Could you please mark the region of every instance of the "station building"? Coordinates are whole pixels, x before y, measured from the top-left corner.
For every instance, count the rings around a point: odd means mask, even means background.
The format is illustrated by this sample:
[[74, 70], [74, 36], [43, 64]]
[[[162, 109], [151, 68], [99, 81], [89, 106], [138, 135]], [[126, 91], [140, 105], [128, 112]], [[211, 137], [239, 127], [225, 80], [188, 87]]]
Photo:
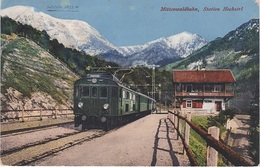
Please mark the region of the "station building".
[[222, 110], [225, 110], [227, 102], [234, 96], [234, 91], [235, 79], [231, 71], [226, 69], [222, 70], [208, 70], [202, 69], [200, 70], [174, 70], [173, 73], [174, 100], [174, 104], [176, 107], [180, 107], [181, 111], [187, 111], [201, 113], [216, 113]]

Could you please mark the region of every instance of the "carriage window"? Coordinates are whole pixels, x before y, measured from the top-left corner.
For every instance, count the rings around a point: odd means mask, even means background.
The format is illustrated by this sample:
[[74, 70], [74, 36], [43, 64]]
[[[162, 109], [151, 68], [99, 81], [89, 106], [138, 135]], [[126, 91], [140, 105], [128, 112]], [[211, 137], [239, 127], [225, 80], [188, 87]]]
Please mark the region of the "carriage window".
[[125, 104], [125, 112], [128, 112], [129, 110], [129, 104]]
[[122, 95], [124, 95], [121, 97], [126, 98], [126, 93], [123, 89]]
[[105, 98], [107, 98], [108, 94], [108, 90], [107, 87], [101, 87], [100, 90], [100, 97]]
[[93, 87], [92, 90], [92, 97], [97, 97], [98, 93], [97, 95], [97, 87]]
[[89, 87], [85, 86], [83, 86], [81, 90], [81, 95], [87, 97], [89, 96]]

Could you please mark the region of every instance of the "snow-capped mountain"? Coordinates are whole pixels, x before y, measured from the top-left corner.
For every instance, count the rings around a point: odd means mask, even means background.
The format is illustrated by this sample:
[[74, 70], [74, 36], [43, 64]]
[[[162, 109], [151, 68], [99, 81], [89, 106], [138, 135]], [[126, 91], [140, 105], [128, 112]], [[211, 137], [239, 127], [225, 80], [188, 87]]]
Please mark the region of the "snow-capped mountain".
[[177, 51], [180, 56], [184, 58], [190, 54], [195, 50], [203, 46], [208, 43], [208, 40], [196, 34], [192, 34], [188, 32], [183, 32], [176, 35], [170, 36], [171, 37], [162, 38], [149, 42], [143, 45], [135, 46], [126, 46], [118, 47], [118, 50], [122, 52], [125, 55], [131, 55], [137, 52], [139, 52], [145, 50], [150, 49], [156, 46], [156, 47], [161, 46], [166, 49], [170, 49], [168, 48], [174, 49]]
[[[113, 52], [114, 56], [116, 54], [116, 58], [110, 54], [106, 53], [101, 55], [101, 57], [107, 60], [122, 64], [127, 66], [146, 65], [156, 64], [159, 65], [163, 65], [186, 57], [196, 50], [208, 43], [208, 40], [196, 34], [192, 34], [187, 32], [184, 32], [179, 34], [164, 38], [161, 38], [147, 43], [143, 45], [135, 46], [130, 46], [118, 47], [118, 53]], [[119, 56], [120, 53], [122, 53], [122, 57]]]
[[7, 16], [14, 20], [24, 24], [30, 25], [39, 30], [45, 30], [52, 39], [56, 39], [66, 47], [73, 48], [91, 55], [97, 55], [105, 60], [117, 63], [121, 65], [133, 66], [138, 65], [149, 65], [153, 64], [162, 65], [184, 58], [196, 50], [208, 43], [206, 39], [196, 34], [185, 32], [165, 38], [161, 38], [141, 45], [133, 46], [126, 46], [116, 47], [107, 40], [103, 38], [97, 30], [84, 21], [74, 20], [67, 20], [55, 18], [42, 12], [37, 12], [33, 7], [21, 6], [15, 6], [1, 10], [1, 16]]
[[37, 12], [33, 7], [21, 6], [15, 6], [1, 10], [1, 16], [7, 16], [23, 24], [27, 24], [39, 30], [45, 30], [52, 39], [56, 39], [66, 47], [68, 47], [83, 51], [91, 55], [95, 55], [106, 52], [110, 50], [116, 49], [116, 47], [108, 41], [101, 36], [97, 30], [96, 30], [86, 22], [77, 20], [66, 20], [55, 18], [42, 12]]

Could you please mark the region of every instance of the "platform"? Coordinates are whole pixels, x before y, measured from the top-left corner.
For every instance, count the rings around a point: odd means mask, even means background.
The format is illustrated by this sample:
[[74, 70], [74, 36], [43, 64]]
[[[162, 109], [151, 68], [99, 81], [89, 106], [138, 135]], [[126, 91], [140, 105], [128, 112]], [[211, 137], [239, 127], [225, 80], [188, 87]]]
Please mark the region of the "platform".
[[176, 139], [177, 138], [176, 133], [172, 128], [171, 124], [167, 118], [167, 114], [151, 114], [126, 125], [118, 129], [113, 130], [101, 137], [70, 148], [58, 153], [55, 156], [47, 157], [39, 162], [37, 162], [33, 165], [41, 165], [48, 166], [46, 165], [59, 166], [131, 166], [190, 166], [187, 156], [183, 152], [183, 147], [181, 141]]

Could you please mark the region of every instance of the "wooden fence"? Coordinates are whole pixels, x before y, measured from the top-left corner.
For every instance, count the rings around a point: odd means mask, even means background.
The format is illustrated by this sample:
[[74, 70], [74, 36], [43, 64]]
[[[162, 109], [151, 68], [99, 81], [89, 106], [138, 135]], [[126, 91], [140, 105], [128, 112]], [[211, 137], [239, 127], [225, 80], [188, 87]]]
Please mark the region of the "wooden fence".
[[31, 109], [25, 110], [27, 109], [17, 110], [1, 110], [1, 122], [8, 122], [21, 121], [23, 122], [27, 120], [37, 119], [38, 120], [42, 120], [46, 118], [51, 118], [56, 119], [60, 117], [70, 117], [74, 116], [73, 111], [74, 110], [67, 108], [69, 109]]
[[[198, 166], [197, 160], [196, 160], [191, 151], [189, 148], [189, 141], [190, 127], [205, 140], [208, 146], [207, 151], [207, 166], [217, 166], [218, 158], [218, 153], [222, 154], [228, 161], [237, 166], [252, 166], [255, 164], [252, 164], [242, 157], [239, 153], [235, 152], [228, 146], [224, 144], [218, 140], [219, 134], [219, 128], [215, 127], [210, 127], [207, 132], [193, 123], [191, 121], [191, 115], [189, 112], [185, 117], [180, 115], [177, 111], [168, 111], [168, 118], [174, 126], [178, 134], [177, 139], [180, 137], [184, 146], [184, 148], [186, 151], [188, 157], [192, 166]], [[185, 121], [184, 132], [185, 133], [182, 133], [181, 128], [183, 128], [180, 123], [181, 123], [180, 119]]]

